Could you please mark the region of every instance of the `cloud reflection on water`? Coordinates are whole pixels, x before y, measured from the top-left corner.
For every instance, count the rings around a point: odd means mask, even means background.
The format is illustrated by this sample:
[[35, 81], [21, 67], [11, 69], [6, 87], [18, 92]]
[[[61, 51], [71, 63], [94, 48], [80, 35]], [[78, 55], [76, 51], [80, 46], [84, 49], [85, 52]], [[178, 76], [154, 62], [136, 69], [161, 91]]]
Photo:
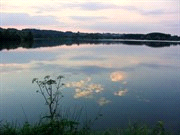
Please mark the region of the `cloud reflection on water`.
[[[63, 72], [67, 73], [92, 76], [97, 75], [104, 76], [100, 78], [104, 81], [105, 77], [109, 78], [110, 73], [110, 80], [113, 83], [117, 83], [120, 87], [123, 86], [123, 88], [119, 90], [119, 88], [113, 90], [112, 95], [119, 96], [124, 96], [128, 93], [132, 93], [132, 89], [126, 88], [128, 82], [124, 79], [128, 79], [129, 75], [133, 77], [131, 73], [135, 73], [134, 71], [141, 73], [145, 71], [143, 75], [148, 76], [145, 72], [150, 69], [154, 70], [159, 70], [164, 69], [173, 70], [175, 69], [179, 71], [179, 66], [177, 63], [179, 60], [177, 51], [173, 51], [175, 48], [169, 48], [167, 52], [163, 48], [161, 52], [153, 49], [153, 55], [150, 48], [137, 47], [131, 46], [131, 49], [135, 52], [127, 51], [130, 47], [128, 46], [115, 45], [113, 46], [107, 46], [105, 47], [101, 45], [95, 46], [91, 46], [85, 45], [79, 46], [73, 45], [75, 46], [68, 46], [48, 47], [32, 49], [26, 49], [20, 48], [13, 50], [4, 50], [0, 52], [3, 59], [2, 63], [0, 65], [0, 72], [5, 73], [10, 75], [13, 72], [20, 72], [24, 71], [29, 73], [33, 71], [44, 72], [50, 72], [54, 73], [59, 72]], [[105, 88], [103, 87], [104, 83], [100, 84], [99, 83], [94, 84], [89, 82], [92, 80], [85, 80], [74, 82], [69, 83], [69, 87], [74, 88], [75, 91], [74, 98], [93, 97], [95, 93], [101, 93]], [[168, 59], [162, 59], [164, 52], [169, 53], [175, 52], [177, 55], [172, 56]], [[137, 71], [142, 68], [141, 72]], [[13, 59], [15, 58], [20, 58], [17, 60]], [[143, 52], [141, 49], [143, 48]], [[139, 75], [135, 78], [139, 77]]]
[[123, 72], [118, 71], [116, 72], [111, 73], [110, 78], [112, 79], [110, 80], [114, 82], [123, 81], [125, 78], [125, 73]]
[[[118, 85], [123, 85], [124, 88], [126, 86], [128, 82], [124, 80], [126, 79], [124, 78], [127, 78], [127, 76], [125, 72], [119, 71], [115, 71], [117, 72], [112, 72], [110, 75], [111, 81], [113, 82], [117, 82], [120, 84]], [[123, 88], [120, 89], [120, 90], [113, 93], [115, 96], [124, 96], [128, 93], [128, 89], [126, 88], [121, 89]]]
[[[1, 99], [3, 105], [15, 103], [16, 99], [21, 100], [17, 103], [27, 103], [33, 99], [33, 106], [39, 107], [40, 99], [35, 97], [35, 90], [32, 86], [31, 82], [32, 78], [52, 74], [56, 75], [60, 73], [64, 75], [68, 82], [64, 91], [64, 105], [69, 105], [70, 101], [72, 105], [77, 103], [81, 105], [81, 101], [86, 101], [93, 107], [99, 105], [100, 107], [105, 106], [110, 114], [114, 114], [110, 120], [118, 118], [120, 119], [126, 117], [124, 114], [131, 114], [128, 118], [133, 118], [142, 115], [138, 113], [142, 109], [146, 111], [145, 107], [149, 108], [148, 113], [154, 108], [154, 112], [164, 112], [168, 110], [176, 110], [178, 104], [177, 98], [179, 79], [179, 65], [178, 52], [179, 46], [167, 48], [156, 49], [148, 48], [144, 46], [139, 47], [137, 46], [126, 46], [118, 44], [113, 46], [110, 45], [106, 46], [73, 46], [69, 47], [63, 46], [51, 48], [49, 47], [21, 50], [1, 51], [0, 54], [2, 56], [3, 60], [0, 66], [0, 71], [2, 76], [2, 80], [1, 82], [3, 86], [0, 91], [3, 93], [3, 99]], [[67, 78], [66, 74], [70, 74], [72, 78]], [[176, 104], [165, 104], [167, 103], [171, 103], [171, 101]], [[29, 113], [37, 115], [33, 113], [29, 109]], [[9, 112], [15, 111], [11, 108]], [[172, 100], [167, 101], [167, 97]], [[153, 108], [157, 106], [163, 106], [161, 107]], [[173, 53], [177, 55], [169, 55]], [[154, 117], [153, 113], [150, 117]], [[173, 108], [168, 109], [169, 106]], [[19, 60], [15, 60], [16, 57]], [[91, 76], [88, 78], [85, 76]]]
[[64, 85], [68, 88], [74, 88], [75, 91], [74, 98], [78, 99], [77, 98], [85, 97], [86, 98], [93, 97], [93, 94], [97, 93], [101, 93], [104, 89], [102, 85], [101, 84], [97, 84], [91, 83], [90, 84], [91, 78], [89, 77], [83, 80], [81, 80], [77, 82], [70, 82], [65, 84], [67, 85]]
[[103, 106], [111, 102], [111, 101], [105, 98], [106, 97], [102, 97], [97, 101], [100, 106]]
[[122, 90], [121, 90], [117, 92], [114, 92], [114, 95], [117, 96], [125, 96], [128, 92], [128, 90], [126, 89]]

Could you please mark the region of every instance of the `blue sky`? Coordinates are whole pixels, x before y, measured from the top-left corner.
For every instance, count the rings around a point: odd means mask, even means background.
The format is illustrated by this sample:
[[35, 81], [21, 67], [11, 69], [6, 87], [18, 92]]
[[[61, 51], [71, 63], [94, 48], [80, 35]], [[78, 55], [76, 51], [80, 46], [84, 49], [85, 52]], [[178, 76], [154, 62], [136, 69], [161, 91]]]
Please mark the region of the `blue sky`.
[[87, 32], [102, 32], [125, 33], [140, 33], [157, 32], [161, 32], [173, 34], [180, 35], [180, 0], [145, 0], [147, 1], [139, 0], [92, 0], [77, 0], [79, 1], [71, 0], [62, 1], [56, 0], [1, 0], [0, 5], [1, 10], [0, 14], [1, 22], [0, 20], [1, 27], [6, 28], [11, 27], [19, 29], [25, 28], [29, 28], [50, 29], [64, 31], [71, 31], [78, 32], [76, 31]]

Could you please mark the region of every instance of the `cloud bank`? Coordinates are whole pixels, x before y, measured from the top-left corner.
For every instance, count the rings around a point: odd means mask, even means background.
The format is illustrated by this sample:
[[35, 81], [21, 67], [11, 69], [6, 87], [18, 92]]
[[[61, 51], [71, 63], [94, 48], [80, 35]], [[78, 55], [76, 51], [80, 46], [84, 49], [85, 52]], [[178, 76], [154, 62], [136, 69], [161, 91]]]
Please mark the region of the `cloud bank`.
[[2, 13], [0, 14], [1, 18], [1, 25], [6, 26], [22, 25], [56, 25], [61, 23], [55, 19], [57, 18], [53, 16], [31, 16], [25, 13]]

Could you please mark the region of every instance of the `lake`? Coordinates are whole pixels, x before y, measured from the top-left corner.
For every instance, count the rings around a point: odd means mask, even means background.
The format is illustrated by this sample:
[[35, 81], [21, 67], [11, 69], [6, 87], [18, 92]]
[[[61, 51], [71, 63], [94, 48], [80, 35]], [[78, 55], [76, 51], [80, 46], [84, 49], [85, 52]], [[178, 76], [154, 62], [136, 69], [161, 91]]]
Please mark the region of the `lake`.
[[[62, 79], [66, 86], [61, 90], [64, 96], [60, 103], [60, 110], [64, 110], [65, 113], [69, 112], [69, 117], [74, 117], [70, 114], [76, 111], [76, 114], [82, 108], [81, 116], [91, 120], [95, 119], [98, 114], [103, 114], [100, 118], [94, 122], [93, 127], [95, 129], [101, 130], [107, 128], [126, 127], [130, 121], [132, 123], [136, 122], [145, 123], [151, 125], [155, 125], [157, 121], [164, 121], [166, 129], [177, 131], [180, 126], [180, 45], [163, 47], [151, 47], [144, 44], [138, 45], [132, 43], [128, 45], [121, 43], [92, 43], [90, 44], [86, 43], [66, 45], [47, 46], [45, 41], [40, 44], [34, 44], [32, 48], [25, 48], [19, 47], [15, 49], [2, 49], [0, 52], [0, 110], [0, 120], [24, 122], [27, 118], [29, 122], [37, 122], [41, 116], [48, 112], [43, 96], [35, 92], [39, 87], [31, 82], [33, 78], [39, 78], [39, 80], [43, 80], [46, 75], [50, 75], [52, 78], [56, 78], [58, 75], [62, 75], [66, 78]], [[151, 43], [152, 45], [156, 43]]]

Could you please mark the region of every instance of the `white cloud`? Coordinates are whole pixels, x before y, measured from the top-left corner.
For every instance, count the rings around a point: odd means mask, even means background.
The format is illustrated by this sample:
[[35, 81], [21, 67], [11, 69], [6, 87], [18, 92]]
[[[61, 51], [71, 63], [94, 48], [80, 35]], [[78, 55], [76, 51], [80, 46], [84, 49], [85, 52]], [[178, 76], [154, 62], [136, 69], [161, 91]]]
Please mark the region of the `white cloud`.
[[56, 20], [56, 17], [52, 16], [31, 16], [25, 13], [0, 13], [1, 19], [1, 24], [2, 26], [6, 26], [21, 25], [19, 26], [26, 25], [52, 25], [59, 24], [61, 23]]
[[119, 7], [114, 4], [102, 2], [81, 2], [79, 3], [75, 3], [67, 4], [66, 7], [69, 7], [73, 8], [71, 7], [76, 8], [77, 7], [83, 9], [81, 10], [86, 10], [95, 11], [105, 9], [112, 9], [117, 8]]
[[95, 20], [93, 21], [104, 20], [108, 18], [101, 16], [70, 16], [71, 19], [79, 21], [90, 21]]
[[[7, 20], [2, 14], [2, 26], [11, 26], [19, 28], [28, 23], [28, 27], [34, 27], [44, 29], [54, 29], [66, 31], [70, 30], [74, 31], [97, 32], [113, 32], [122, 33], [126, 32], [131, 33], [146, 33], [156, 31], [170, 33], [175, 34], [179, 34], [179, 26], [175, 27], [177, 28], [164, 26], [160, 22], [166, 21], [170, 21], [169, 25], [174, 23], [173, 22], [179, 23], [178, 21], [179, 11], [178, 0], [173, 0], [169, 1], [167, 0], [161, 1], [157, 0], [153, 1], [148, 0], [144, 1], [122, 0], [121, 1], [115, 0], [110, 1], [106, 0], [101, 1], [97, 0], [89, 1], [85, 0], [75, 1], [69, 0], [65, 1], [49, 0], [40, 1], [36, 0], [25, 0], [27, 1], [19, 0], [5, 0], [1, 2], [1, 12], [11, 14]], [[16, 13], [15, 17], [11, 16]]]

